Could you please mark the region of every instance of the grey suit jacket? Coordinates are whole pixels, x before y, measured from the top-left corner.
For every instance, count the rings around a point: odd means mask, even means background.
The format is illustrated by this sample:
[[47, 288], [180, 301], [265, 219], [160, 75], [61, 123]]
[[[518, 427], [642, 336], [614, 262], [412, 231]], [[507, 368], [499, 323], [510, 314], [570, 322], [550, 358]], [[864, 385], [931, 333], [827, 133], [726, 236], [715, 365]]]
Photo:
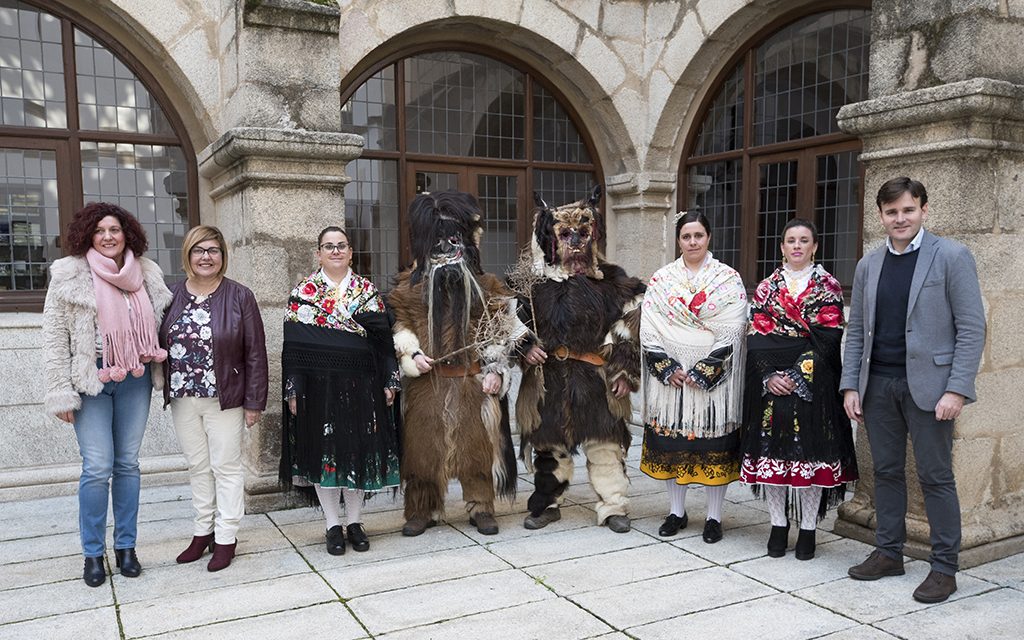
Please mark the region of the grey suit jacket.
[[[947, 391], [963, 395], [969, 403], [976, 399], [975, 380], [985, 340], [986, 325], [975, 261], [968, 248], [957, 242], [936, 236], [926, 231], [922, 240], [909, 294], [906, 331], [908, 385], [915, 404], [924, 411], [932, 411], [940, 398]], [[853, 286], [840, 390], [857, 390], [863, 399], [869, 373], [876, 313], [876, 293], [887, 247], [882, 246], [861, 259], [857, 266]]]

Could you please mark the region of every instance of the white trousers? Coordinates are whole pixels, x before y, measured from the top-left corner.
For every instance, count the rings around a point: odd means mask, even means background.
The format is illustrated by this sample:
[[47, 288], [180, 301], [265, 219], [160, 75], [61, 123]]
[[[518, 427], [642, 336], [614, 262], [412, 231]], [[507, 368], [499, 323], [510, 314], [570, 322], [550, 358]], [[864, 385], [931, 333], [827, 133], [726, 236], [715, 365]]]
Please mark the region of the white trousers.
[[197, 398], [187, 397], [171, 399], [172, 421], [184, 455], [188, 463], [193, 505], [197, 513], [194, 523], [194, 535], [201, 536], [215, 533], [215, 543], [225, 545], [235, 543], [240, 521], [244, 514], [244, 471], [242, 463], [242, 439], [245, 428], [243, 407], [221, 411], [218, 398]]

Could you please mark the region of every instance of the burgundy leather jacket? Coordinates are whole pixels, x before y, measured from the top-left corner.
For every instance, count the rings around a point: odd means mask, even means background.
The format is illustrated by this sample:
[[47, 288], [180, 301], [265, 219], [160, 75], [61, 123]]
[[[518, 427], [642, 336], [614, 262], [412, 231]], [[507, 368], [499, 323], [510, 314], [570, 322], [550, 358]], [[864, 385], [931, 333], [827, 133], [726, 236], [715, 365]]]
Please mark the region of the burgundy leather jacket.
[[[210, 299], [212, 336], [217, 392], [222, 410], [240, 407], [261, 411], [265, 410], [268, 396], [268, 366], [263, 322], [253, 293], [246, 287], [225, 277]], [[170, 286], [173, 299], [163, 318], [159, 333], [160, 345], [168, 349], [167, 340], [170, 326], [178, 319], [191, 298], [183, 281]], [[170, 402], [170, 367], [163, 366], [165, 382], [163, 391], [165, 408]]]

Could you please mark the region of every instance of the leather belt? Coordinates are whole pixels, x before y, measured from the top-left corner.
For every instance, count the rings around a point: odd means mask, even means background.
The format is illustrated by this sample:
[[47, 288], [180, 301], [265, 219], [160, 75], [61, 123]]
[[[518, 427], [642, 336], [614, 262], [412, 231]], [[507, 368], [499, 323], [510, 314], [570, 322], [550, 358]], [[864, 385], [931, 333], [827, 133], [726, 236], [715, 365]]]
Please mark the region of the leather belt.
[[578, 353], [570, 351], [567, 347], [563, 345], [550, 352], [556, 359], [563, 361], [570, 358], [576, 360], [588, 363], [597, 366], [602, 366], [606, 364], [606, 360], [601, 355], [592, 352]]
[[440, 376], [445, 378], [468, 377], [481, 373], [482, 370], [479, 362], [474, 362], [469, 365], [437, 364], [433, 364], [433, 370]]

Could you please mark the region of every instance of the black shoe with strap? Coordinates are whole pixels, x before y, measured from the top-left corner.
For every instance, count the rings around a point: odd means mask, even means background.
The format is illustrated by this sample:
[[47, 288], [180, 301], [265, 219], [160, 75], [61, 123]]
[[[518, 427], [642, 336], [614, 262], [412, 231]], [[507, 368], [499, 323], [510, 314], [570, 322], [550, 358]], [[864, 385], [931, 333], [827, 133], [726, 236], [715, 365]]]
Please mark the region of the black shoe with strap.
[[364, 529], [362, 523], [352, 523], [347, 526], [346, 530], [348, 541], [354, 551], [361, 552], [366, 552], [369, 548], [369, 541]]
[[331, 555], [337, 556], [344, 555], [346, 549], [343, 529], [341, 525], [335, 525], [328, 529], [325, 536], [327, 552]]
[[704, 528], [702, 538], [705, 543], [711, 544], [716, 543], [722, 539], [723, 535], [721, 524], [718, 520], [712, 519], [707, 519]]
[[658, 535], [662, 537], [671, 537], [676, 535], [679, 531], [687, 526], [688, 522], [688, 516], [685, 512], [681, 517], [671, 513], [667, 516], [665, 520], [658, 530]]

